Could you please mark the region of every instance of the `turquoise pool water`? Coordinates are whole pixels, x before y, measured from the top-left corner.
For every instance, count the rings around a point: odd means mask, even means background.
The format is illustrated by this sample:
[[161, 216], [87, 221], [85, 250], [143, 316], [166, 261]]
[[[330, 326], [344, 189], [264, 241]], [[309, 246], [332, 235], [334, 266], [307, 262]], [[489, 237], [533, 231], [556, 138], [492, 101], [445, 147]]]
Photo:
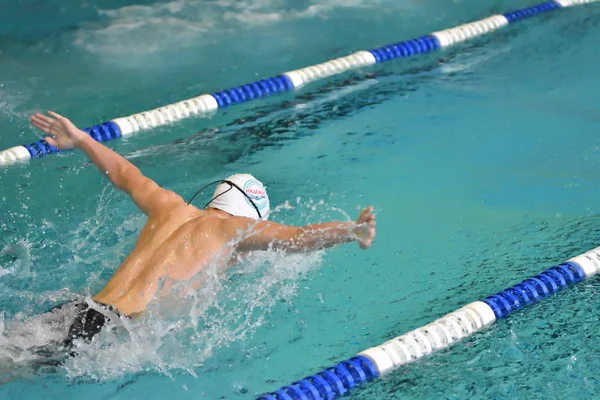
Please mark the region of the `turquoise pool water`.
[[[373, 204], [378, 214], [378, 235], [368, 252], [352, 244], [302, 258], [270, 254], [233, 270], [191, 303], [194, 307], [182, 316], [144, 320], [121, 336], [102, 335], [60, 370], [0, 385], [0, 398], [181, 399], [251, 399], [427, 323], [467, 303], [484, 297], [598, 245], [600, 140], [597, 136], [600, 114], [596, 103], [600, 6], [588, 5], [544, 15], [445, 51], [357, 71], [280, 96], [149, 131], [109, 144], [159, 183], [188, 197], [202, 184], [235, 172], [250, 171], [266, 183], [273, 205], [281, 206], [271, 219], [292, 225], [356, 216], [360, 207]], [[0, 149], [34, 141], [39, 135], [27, 125], [29, 113], [52, 108], [84, 126], [273, 75], [340, 56], [533, 4], [528, 1], [473, 2], [339, 1], [213, 1], [138, 2], [102, 1], [93, 6], [78, 2], [22, 2], [0, 5]], [[0, 359], [10, 358], [19, 342], [7, 334], [12, 326], [59, 303], [98, 292], [131, 247], [144, 220], [125, 196], [115, 191], [81, 154], [72, 152], [0, 170], [0, 307], [3, 312]], [[450, 348], [405, 367], [353, 393], [353, 399], [426, 398], [595, 398], [600, 389], [597, 339], [599, 327], [598, 279], [590, 279]]]

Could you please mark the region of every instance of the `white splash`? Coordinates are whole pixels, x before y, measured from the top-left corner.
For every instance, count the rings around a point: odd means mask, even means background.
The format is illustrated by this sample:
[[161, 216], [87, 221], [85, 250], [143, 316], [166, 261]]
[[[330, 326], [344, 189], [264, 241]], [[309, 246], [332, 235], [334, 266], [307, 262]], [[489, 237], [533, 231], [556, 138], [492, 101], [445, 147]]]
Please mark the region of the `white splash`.
[[259, 252], [223, 277], [208, 277], [203, 288], [193, 291], [186, 283], [187, 297], [173, 296], [154, 304], [138, 319], [122, 319], [101, 332], [91, 343], [77, 342], [75, 348], [79, 356], [67, 359], [64, 366], [69, 378], [101, 380], [115, 379], [127, 373], [150, 370], [170, 376], [174, 370], [185, 371], [194, 376], [194, 368], [199, 366], [216, 351], [234, 341], [245, 341], [263, 324], [273, 308], [283, 300], [289, 301], [298, 289], [297, 278], [317, 267], [321, 261], [322, 253], [313, 253], [309, 255], [285, 255], [274, 252]]
[[27, 276], [31, 273], [32, 266], [31, 245], [27, 240], [20, 240], [13, 244], [5, 245], [0, 251], [0, 260], [4, 257], [14, 257], [15, 261], [10, 263], [10, 265], [0, 265], [0, 278], [7, 275], [17, 274], [22, 277]]
[[[114, 254], [126, 250], [143, 224], [144, 217], [134, 217], [117, 202], [122, 200], [108, 185], [100, 196], [95, 215], [80, 223], [74, 232], [61, 232], [55, 240], [66, 244], [74, 258], [60, 267], [69, 269], [69, 282], [78, 282], [75, 287], [81, 288], [81, 282], [88, 282], [83, 295], [74, 293], [73, 289], [33, 292], [10, 290], [11, 294], [25, 300], [24, 312], [8, 317], [0, 314], [0, 382], [25, 378], [35, 374], [57, 373], [76, 380], [107, 381], [143, 371], [152, 371], [169, 376], [176, 371], [182, 371], [194, 376], [196, 368], [222, 349], [234, 342], [245, 344], [282, 304], [287, 308], [300, 288], [300, 282], [320, 265], [324, 253], [289, 254], [273, 251], [252, 252], [240, 259], [238, 265], [224, 271], [209, 270], [191, 282], [173, 284], [169, 294], [151, 304], [142, 316], [129, 319], [116, 317], [90, 342], [75, 340], [71, 351], [60, 347], [74, 318], [74, 309], [72, 305], [53, 313], [37, 314], [39, 305], [88, 300], [94, 287], [101, 286], [105, 279], [100, 276], [103, 269], [115, 270], [118, 265], [110, 262], [123, 257]], [[297, 198], [293, 203], [286, 202], [272, 210], [281, 219], [294, 218], [310, 222], [342, 212], [323, 201]], [[37, 255], [27, 240], [1, 249], [0, 254], [19, 254], [4, 270], [8, 274], [14, 269], [20, 274], [29, 271]], [[117, 234], [117, 243], [106, 245], [106, 236]], [[48, 279], [41, 269], [39, 279]], [[69, 351], [78, 355], [68, 357]]]
[[[10, 320], [5, 320], [4, 313], [0, 314], [0, 382], [22, 378], [54, 368], [53, 372], [64, 373], [70, 379], [101, 381], [119, 378], [126, 374], [142, 371], [154, 371], [170, 376], [176, 369], [194, 375], [194, 368], [199, 366], [216, 351], [232, 342], [247, 340], [264, 322], [275, 306], [291, 299], [298, 289], [297, 281], [300, 276], [309, 272], [321, 263], [322, 252], [305, 255], [286, 255], [274, 252], [258, 252], [250, 257], [241, 265], [216, 279], [207, 279], [206, 285], [197, 291], [189, 290], [187, 297], [173, 296], [150, 306], [141, 318], [115, 318], [90, 342], [75, 340], [72, 350], [65, 350], [59, 346], [66, 339], [69, 327], [75, 316], [75, 308], [69, 305], [57, 312], [42, 314], [26, 318], [20, 313]], [[75, 357], [66, 357], [68, 352], [77, 353]], [[53, 359], [61, 366], [53, 366]]]

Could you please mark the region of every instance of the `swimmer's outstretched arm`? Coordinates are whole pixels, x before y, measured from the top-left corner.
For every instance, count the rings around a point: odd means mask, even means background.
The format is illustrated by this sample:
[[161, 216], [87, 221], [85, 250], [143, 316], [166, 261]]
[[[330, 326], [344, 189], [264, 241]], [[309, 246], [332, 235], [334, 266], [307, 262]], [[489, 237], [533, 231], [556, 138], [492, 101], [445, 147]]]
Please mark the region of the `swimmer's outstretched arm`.
[[244, 225], [251, 228], [238, 245], [237, 249], [241, 251], [256, 250], [265, 250], [270, 248], [292, 252], [301, 252], [317, 250], [331, 247], [343, 243], [357, 241], [361, 248], [365, 249], [370, 247], [376, 234], [376, 222], [372, 207], [366, 207], [355, 222], [331, 222], [309, 225], [302, 227], [287, 226], [268, 221], [250, 222], [244, 218], [236, 218], [239, 222], [232, 228], [239, 229], [244, 229]]
[[185, 205], [184, 201], [180, 196], [173, 192], [162, 188], [149, 178], [145, 177], [137, 167], [120, 155], [92, 138], [86, 133], [77, 128], [70, 120], [49, 110], [49, 116], [38, 113], [31, 116], [31, 121], [33, 125], [50, 136], [45, 138], [49, 144], [61, 150], [78, 148], [85, 152], [101, 173], [107, 176], [113, 185], [131, 196], [134, 202], [146, 215], [155, 214], [178, 205]]

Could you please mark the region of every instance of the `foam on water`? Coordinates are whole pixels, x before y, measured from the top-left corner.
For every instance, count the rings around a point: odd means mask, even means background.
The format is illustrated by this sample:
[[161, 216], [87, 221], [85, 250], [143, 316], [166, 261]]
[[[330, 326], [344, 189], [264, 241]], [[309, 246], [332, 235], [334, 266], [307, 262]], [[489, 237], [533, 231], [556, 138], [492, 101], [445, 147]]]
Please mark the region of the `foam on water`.
[[382, 0], [357, 0], [345, 1], [341, 0], [309, 1], [295, 8], [281, 0], [257, 0], [241, 1], [223, 0], [208, 2], [178, 0], [165, 3], [157, 3], [149, 5], [136, 5], [97, 11], [107, 20], [100, 23], [86, 24], [79, 29], [75, 38], [75, 44], [92, 53], [116, 55], [147, 54], [168, 49], [197, 45], [199, 40], [210, 34], [227, 32], [232, 29], [238, 30], [304, 18], [327, 17], [328, 13], [338, 8], [368, 8], [381, 6]]

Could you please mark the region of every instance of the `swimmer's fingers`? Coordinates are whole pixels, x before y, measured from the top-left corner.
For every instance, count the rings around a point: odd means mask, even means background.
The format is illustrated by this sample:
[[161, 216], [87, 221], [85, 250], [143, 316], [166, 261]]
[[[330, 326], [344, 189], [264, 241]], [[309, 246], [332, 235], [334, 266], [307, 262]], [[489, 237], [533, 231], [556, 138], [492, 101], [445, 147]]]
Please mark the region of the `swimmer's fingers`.
[[366, 249], [370, 247], [371, 246], [375, 235], [374, 230], [371, 235], [366, 239], [359, 241], [359, 245], [362, 249]]
[[52, 111], [48, 111], [48, 114], [58, 120], [67, 120], [67, 118], [59, 114]]
[[364, 209], [359, 217], [358, 221], [362, 227], [363, 234], [361, 240], [359, 240], [359, 244], [362, 249], [368, 249], [372, 244], [376, 234], [376, 226], [375, 215], [371, 213], [373, 212], [373, 207], [369, 206]]
[[371, 246], [376, 235], [376, 232], [374, 227], [373, 226], [370, 230], [369, 228], [368, 238], [362, 242], [359, 243], [363, 249], [366, 249], [370, 247]]
[[39, 113], [32, 115], [30, 119], [32, 124], [32, 125], [46, 133], [50, 133], [50, 129], [52, 124], [54, 121], [54, 119]]
[[373, 207], [371, 206], [364, 208], [358, 218], [357, 222], [362, 223], [369, 223], [375, 220], [375, 216], [373, 213], [372, 215]]
[[58, 149], [58, 144], [56, 140], [53, 138], [49, 137], [45, 137], [44, 140], [49, 144], [54, 147], [57, 147]]
[[359, 242], [359, 246], [363, 249], [367, 249], [371, 246], [372, 242], [372, 240], [367, 240], [369, 241]]

